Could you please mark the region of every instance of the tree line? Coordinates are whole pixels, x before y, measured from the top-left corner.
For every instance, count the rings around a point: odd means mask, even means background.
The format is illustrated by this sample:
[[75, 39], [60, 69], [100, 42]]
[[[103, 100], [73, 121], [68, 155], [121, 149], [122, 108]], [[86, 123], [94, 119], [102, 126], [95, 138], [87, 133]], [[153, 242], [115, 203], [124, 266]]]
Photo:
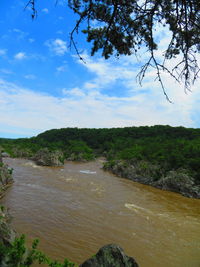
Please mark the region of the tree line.
[[177, 170], [181, 168], [187, 170], [191, 176], [195, 178], [196, 182], [200, 185], [200, 129], [157, 125], [149, 127], [147, 126], [136, 127], [91, 129], [85, 128], [66, 128], [49, 130], [42, 133], [35, 137], [14, 139], [0, 139], [0, 146], [12, 156], [22, 156], [31, 158], [37, 151], [45, 147], [51, 151], [60, 150], [63, 152], [65, 159], [69, 158], [73, 153], [73, 160], [80, 160], [80, 153], [85, 160], [91, 160], [96, 157], [103, 156], [109, 161], [116, 160], [124, 160], [128, 162], [135, 161], [145, 161], [154, 164], [159, 165], [163, 174], [171, 170]]

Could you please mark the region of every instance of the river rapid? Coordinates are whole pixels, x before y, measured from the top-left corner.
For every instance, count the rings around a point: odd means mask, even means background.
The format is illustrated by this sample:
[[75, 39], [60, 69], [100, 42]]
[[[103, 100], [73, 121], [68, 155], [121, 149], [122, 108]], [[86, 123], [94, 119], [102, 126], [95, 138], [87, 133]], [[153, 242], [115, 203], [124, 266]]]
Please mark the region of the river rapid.
[[5, 206], [9, 207], [13, 219], [12, 223], [15, 230], [19, 233], [27, 234], [29, 243], [35, 238], [40, 238], [39, 248], [52, 258], [62, 260], [66, 257], [79, 264], [98, 251], [101, 246], [114, 242], [122, 247], [127, 255], [134, 257], [140, 267], [195, 267], [200, 266], [200, 200], [187, 198], [175, 193], [164, 191], [117, 177], [101, 169], [102, 161], [98, 159], [96, 162], [82, 163], [67, 162], [64, 167], [40, 167], [31, 161], [23, 159], [8, 159], [3, 160], [14, 169], [13, 175], [15, 182], [1, 201]]

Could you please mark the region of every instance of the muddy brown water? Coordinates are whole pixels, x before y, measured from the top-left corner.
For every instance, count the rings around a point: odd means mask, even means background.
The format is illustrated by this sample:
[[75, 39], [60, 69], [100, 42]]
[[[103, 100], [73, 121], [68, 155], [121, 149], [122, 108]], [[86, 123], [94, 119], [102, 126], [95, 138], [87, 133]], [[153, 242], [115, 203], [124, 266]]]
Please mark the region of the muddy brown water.
[[111, 243], [119, 244], [127, 254], [134, 257], [141, 267], [175, 267], [179, 266], [192, 267], [200, 266], [200, 200], [186, 198], [178, 194], [157, 189], [117, 177], [101, 169], [102, 161], [83, 163], [66, 163], [64, 167], [58, 168], [36, 166], [32, 161], [21, 159], [4, 159], [14, 170], [14, 176], [15, 182], [1, 201], [5, 206], [9, 207], [13, 219], [12, 223], [17, 232], [27, 234], [29, 244], [35, 237], [40, 239], [40, 249], [53, 258], [62, 260], [66, 257], [73, 261], [80, 263], [95, 253], [101, 246]]

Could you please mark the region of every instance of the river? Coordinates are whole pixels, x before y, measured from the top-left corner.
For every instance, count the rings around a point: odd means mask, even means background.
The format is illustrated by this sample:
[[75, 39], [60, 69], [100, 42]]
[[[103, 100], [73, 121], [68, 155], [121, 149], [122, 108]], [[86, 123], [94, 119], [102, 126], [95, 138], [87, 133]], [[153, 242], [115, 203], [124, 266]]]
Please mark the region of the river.
[[12, 223], [17, 232], [27, 234], [29, 243], [35, 238], [40, 238], [39, 248], [53, 258], [62, 260], [66, 257], [73, 261], [80, 263], [98, 251], [101, 246], [111, 243], [119, 244], [124, 249], [126, 254], [135, 258], [140, 267], [195, 267], [200, 266], [200, 200], [187, 198], [175, 193], [164, 191], [117, 177], [101, 169], [102, 161], [83, 163], [67, 162], [64, 167], [40, 167], [31, 161], [23, 159], [4, 159], [14, 170], [13, 174], [15, 182], [1, 201], [5, 206], [9, 207], [13, 219]]

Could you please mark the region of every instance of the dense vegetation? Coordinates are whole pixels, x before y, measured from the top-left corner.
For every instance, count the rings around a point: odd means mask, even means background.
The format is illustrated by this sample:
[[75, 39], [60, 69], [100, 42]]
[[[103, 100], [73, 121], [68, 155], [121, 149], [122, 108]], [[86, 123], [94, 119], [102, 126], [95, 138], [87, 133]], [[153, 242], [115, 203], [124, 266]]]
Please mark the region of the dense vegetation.
[[16, 237], [14, 241], [9, 244], [5, 244], [1, 242], [0, 243], [0, 262], [1, 266], [18, 267], [27, 267], [31, 266], [35, 263], [41, 264], [45, 264], [46, 266], [55, 267], [72, 267], [79, 266], [75, 264], [66, 259], [65, 258], [64, 263], [61, 263], [56, 260], [52, 260], [42, 252], [41, 251], [37, 249], [38, 243], [39, 242], [37, 239], [33, 241], [31, 249], [27, 249], [27, 247], [25, 241], [25, 237], [26, 236], [22, 235], [20, 237]]
[[66, 159], [77, 160], [91, 160], [96, 157], [100, 156], [104, 156], [110, 164], [117, 160], [123, 160], [128, 163], [133, 162], [142, 162], [144, 168], [156, 166], [156, 171], [154, 171], [153, 176], [158, 179], [170, 171], [184, 169], [188, 174], [194, 178], [196, 184], [200, 184], [200, 129], [190, 129], [182, 127], [174, 127], [157, 125], [150, 127], [133, 127], [102, 129], [90, 129], [66, 128], [49, 130], [36, 136], [31, 138], [11, 139], [0, 139], [0, 146], [12, 156], [31, 157], [39, 150], [46, 147], [51, 151], [61, 150]]

